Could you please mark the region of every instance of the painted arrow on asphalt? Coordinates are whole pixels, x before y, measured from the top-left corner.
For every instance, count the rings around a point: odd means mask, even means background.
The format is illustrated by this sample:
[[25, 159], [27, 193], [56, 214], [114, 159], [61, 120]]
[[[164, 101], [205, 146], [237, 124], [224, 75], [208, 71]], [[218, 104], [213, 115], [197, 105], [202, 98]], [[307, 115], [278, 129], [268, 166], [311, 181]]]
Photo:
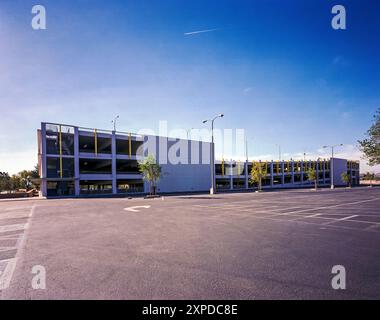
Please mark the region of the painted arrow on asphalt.
[[147, 209], [151, 207], [150, 205], [147, 205], [143, 206], [136, 206], [125, 208], [123, 209], [126, 211], [134, 212], [138, 212], [141, 211], [136, 209], [142, 208]]

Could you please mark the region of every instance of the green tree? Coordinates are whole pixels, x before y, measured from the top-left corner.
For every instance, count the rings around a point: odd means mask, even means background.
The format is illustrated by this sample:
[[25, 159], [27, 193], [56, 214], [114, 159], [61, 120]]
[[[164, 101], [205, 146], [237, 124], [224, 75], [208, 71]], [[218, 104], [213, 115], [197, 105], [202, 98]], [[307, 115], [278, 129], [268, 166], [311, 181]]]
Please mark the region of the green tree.
[[375, 180], [375, 175], [374, 173], [366, 172], [363, 177], [363, 180], [368, 181], [370, 181], [370, 185], [372, 188], [372, 181]]
[[11, 179], [8, 173], [4, 172], [0, 172], [0, 192], [4, 191], [8, 191], [11, 190]]
[[260, 162], [256, 162], [252, 164], [252, 167], [250, 175], [250, 182], [253, 183], [257, 183], [258, 185], [258, 190], [261, 191], [262, 189], [262, 178], [266, 176], [266, 172], [264, 172], [263, 164], [260, 163]]
[[341, 175], [341, 177], [344, 183], [346, 183], [346, 185], [348, 185], [351, 189], [351, 175], [349, 173], [345, 172], [344, 171]]
[[365, 156], [368, 160], [368, 164], [372, 166], [375, 165], [380, 164], [380, 107], [376, 113], [374, 117], [374, 121], [373, 123], [367, 132], [367, 136], [364, 140], [358, 141], [360, 146], [361, 151], [363, 152]]
[[36, 164], [33, 170], [30, 171], [30, 176], [32, 179], [36, 179], [40, 178], [39, 172], [39, 168], [38, 164]]
[[11, 176], [5, 172], [0, 172], [0, 191], [7, 191], [21, 189], [26, 189], [28, 190], [36, 187], [31, 180], [38, 179], [39, 177], [38, 163], [33, 170], [23, 170], [18, 173]]
[[12, 190], [23, 189], [29, 190], [37, 187], [32, 182], [33, 179], [37, 179], [39, 178], [39, 174], [38, 165], [36, 165], [33, 170], [23, 170], [18, 173], [14, 175], [12, 175], [11, 180]]
[[150, 194], [155, 196], [156, 192], [156, 187], [157, 183], [161, 176], [161, 166], [157, 163], [155, 158], [151, 155], [150, 155], [143, 160], [139, 162], [139, 170], [142, 174], [143, 175], [143, 179], [149, 183], [150, 189]]
[[306, 171], [307, 177], [307, 178], [310, 182], [314, 182], [315, 188], [316, 191], [318, 186], [318, 185], [317, 181], [318, 183], [318, 176], [317, 178], [316, 170], [312, 168], [310, 168]]
[[33, 170], [24, 170], [18, 173], [17, 175], [19, 179], [19, 184], [21, 188], [24, 188], [28, 190], [33, 188], [35, 187], [33, 183], [32, 184], [32, 179], [36, 179], [39, 178], [38, 167], [37, 165]]
[[22, 179], [20, 175], [18, 174], [13, 174], [10, 179], [11, 179], [11, 190], [15, 190], [23, 188]]

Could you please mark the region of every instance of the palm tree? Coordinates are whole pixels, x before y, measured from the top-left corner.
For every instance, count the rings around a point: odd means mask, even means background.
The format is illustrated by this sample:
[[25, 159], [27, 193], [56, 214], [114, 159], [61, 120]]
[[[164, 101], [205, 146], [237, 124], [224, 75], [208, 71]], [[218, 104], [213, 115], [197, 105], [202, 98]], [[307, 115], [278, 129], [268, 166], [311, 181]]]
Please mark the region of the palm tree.
[[143, 179], [149, 183], [150, 187], [150, 195], [155, 195], [156, 193], [156, 185], [161, 176], [161, 168], [159, 164], [157, 163], [155, 158], [151, 155], [148, 156], [148, 157], [143, 160], [139, 162], [139, 170], [142, 174], [143, 175]]

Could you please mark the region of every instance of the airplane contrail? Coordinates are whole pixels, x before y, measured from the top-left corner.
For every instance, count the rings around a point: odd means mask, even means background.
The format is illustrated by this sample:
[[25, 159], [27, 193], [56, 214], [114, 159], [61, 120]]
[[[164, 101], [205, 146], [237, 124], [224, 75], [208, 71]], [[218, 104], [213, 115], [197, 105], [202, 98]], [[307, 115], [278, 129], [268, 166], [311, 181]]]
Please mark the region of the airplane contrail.
[[184, 33], [184, 35], [193, 35], [203, 33], [211, 32], [220, 30], [220, 28], [216, 28], [212, 29], [209, 29], [196, 31]]

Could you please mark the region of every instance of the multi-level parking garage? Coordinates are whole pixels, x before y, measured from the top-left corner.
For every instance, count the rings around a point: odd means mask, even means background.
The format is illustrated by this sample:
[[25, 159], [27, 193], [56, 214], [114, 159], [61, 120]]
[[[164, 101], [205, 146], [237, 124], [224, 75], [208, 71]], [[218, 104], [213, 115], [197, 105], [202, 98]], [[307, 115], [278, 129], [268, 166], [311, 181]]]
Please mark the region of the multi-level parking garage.
[[[41, 181], [41, 192], [43, 196], [78, 196], [112, 194], [138, 194], [149, 192], [149, 186], [143, 179], [138, 167], [138, 162], [149, 154], [153, 155], [158, 161], [162, 168], [162, 177], [159, 182], [157, 191], [169, 193], [178, 192], [194, 192], [209, 191], [211, 184], [210, 149], [210, 143], [198, 141], [102, 130], [60, 124], [42, 123], [41, 128], [38, 132], [39, 162]], [[313, 168], [317, 171], [319, 185], [327, 185], [331, 183], [330, 174], [332, 164], [334, 168], [334, 185], [344, 185], [340, 175], [344, 172], [351, 174], [353, 186], [359, 183], [359, 163], [336, 158], [332, 160], [320, 159], [316, 161], [282, 161], [260, 162], [266, 173], [262, 181], [263, 188], [274, 188], [301, 187], [310, 184], [306, 172], [308, 168]], [[248, 161], [228, 161], [222, 160], [215, 163], [216, 190], [234, 190], [251, 189], [255, 187], [250, 181], [249, 176], [254, 162]]]
[[137, 163], [150, 153], [159, 161], [162, 168], [162, 175], [158, 187], [158, 192], [183, 192], [208, 191], [210, 186], [210, 162], [209, 158], [210, 142], [193, 141], [190, 145], [188, 140], [120, 132], [92, 129], [60, 124], [42, 123], [41, 128], [38, 132], [39, 162], [41, 181], [41, 193], [45, 196], [69, 196], [115, 194], [135, 194], [149, 192], [149, 186], [143, 180]]
[[351, 178], [352, 185], [359, 185], [359, 162], [335, 158], [334, 159], [302, 160], [276, 161], [237, 161], [231, 160], [227, 161], [223, 160], [217, 162], [215, 166], [216, 176], [216, 187], [220, 190], [249, 189], [256, 187], [256, 185], [250, 181], [250, 174], [253, 165], [260, 164], [263, 171], [262, 188], [279, 188], [300, 187], [309, 185], [315, 183], [308, 179], [307, 170], [314, 169], [318, 178], [318, 185], [323, 186], [331, 185], [331, 172], [333, 172], [333, 179], [334, 185], [341, 186], [346, 185], [341, 176], [343, 172], [347, 172]]

